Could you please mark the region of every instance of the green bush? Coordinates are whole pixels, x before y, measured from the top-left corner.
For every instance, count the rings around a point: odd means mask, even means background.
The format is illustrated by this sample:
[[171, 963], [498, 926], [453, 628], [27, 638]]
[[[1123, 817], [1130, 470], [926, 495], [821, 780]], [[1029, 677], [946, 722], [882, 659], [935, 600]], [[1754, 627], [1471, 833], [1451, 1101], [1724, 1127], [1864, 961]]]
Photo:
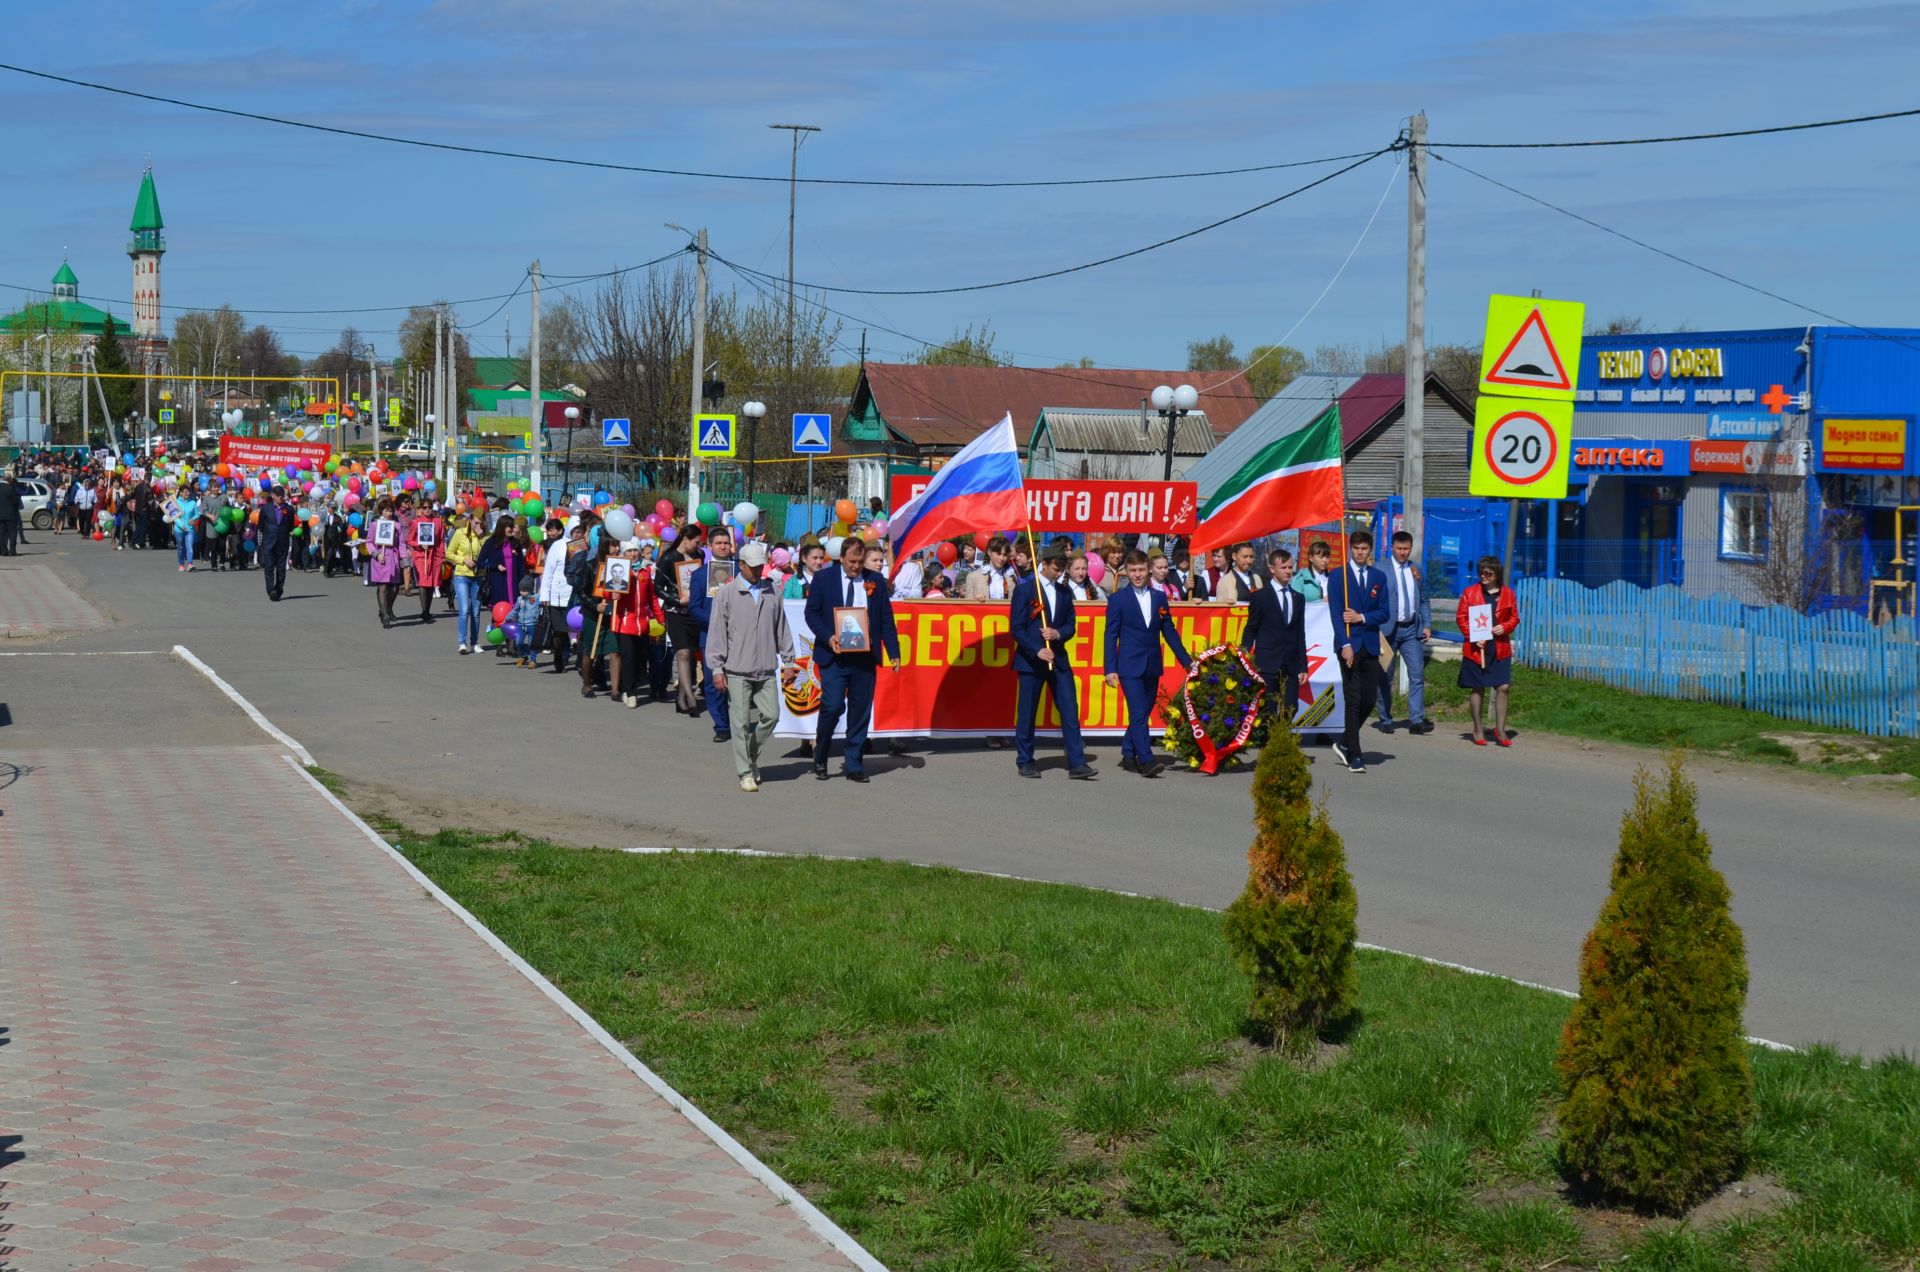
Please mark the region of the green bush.
[[1316, 1033], [1352, 1013], [1357, 997], [1354, 957], [1357, 902], [1340, 838], [1321, 809], [1309, 803], [1311, 780], [1308, 764], [1290, 730], [1277, 729], [1263, 749], [1252, 782], [1257, 835], [1248, 853], [1249, 877], [1245, 890], [1226, 910], [1223, 925], [1227, 943], [1239, 967], [1254, 980], [1251, 1020], [1280, 1039]]
[[1662, 783], [1644, 769], [1636, 775], [1634, 804], [1624, 817], [1608, 898], [1581, 952], [1580, 996], [1563, 1029], [1555, 1062], [1565, 1094], [1558, 1111], [1560, 1160], [1571, 1177], [1602, 1196], [1668, 1212], [1679, 1211], [1735, 1176], [1753, 1106], [1753, 1080], [1741, 1025], [1748, 978], [1742, 933], [1730, 915], [1730, 888], [1710, 862], [1709, 841], [1697, 822], [1695, 792], [1676, 753]]

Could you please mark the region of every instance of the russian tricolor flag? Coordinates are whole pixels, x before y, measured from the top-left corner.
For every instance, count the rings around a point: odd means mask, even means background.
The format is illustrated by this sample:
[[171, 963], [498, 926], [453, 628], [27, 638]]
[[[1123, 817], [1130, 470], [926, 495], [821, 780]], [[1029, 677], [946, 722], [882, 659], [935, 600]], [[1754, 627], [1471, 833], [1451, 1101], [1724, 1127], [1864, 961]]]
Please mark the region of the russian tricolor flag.
[[896, 568], [913, 553], [943, 539], [984, 530], [997, 530], [1027, 524], [1028, 510], [1010, 411], [999, 423], [978, 436], [935, 473], [925, 490], [890, 517], [888, 533]]

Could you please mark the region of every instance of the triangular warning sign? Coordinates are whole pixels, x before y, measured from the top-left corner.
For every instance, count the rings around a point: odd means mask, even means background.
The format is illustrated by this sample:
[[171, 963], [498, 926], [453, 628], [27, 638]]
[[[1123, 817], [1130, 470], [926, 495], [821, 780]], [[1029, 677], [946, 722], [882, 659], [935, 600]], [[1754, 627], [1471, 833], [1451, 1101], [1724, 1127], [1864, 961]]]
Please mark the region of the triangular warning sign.
[[604, 433], [603, 442], [608, 445], [629, 443], [630, 439], [626, 423], [622, 421], [606, 421], [604, 425]]
[[1539, 309], [1532, 309], [1519, 330], [1484, 378], [1485, 382], [1526, 388], [1567, 391], [1574, 387]]
[[828, 445], [828, 441], [817, 419], [809, 419], [799, 428], [793, 443], [795, 447], [824, 447]]
[[702, 450], [727, 450], [730, 446], [728, 429], [721, 421], [711, 421], [702, 436], [700, 445]]

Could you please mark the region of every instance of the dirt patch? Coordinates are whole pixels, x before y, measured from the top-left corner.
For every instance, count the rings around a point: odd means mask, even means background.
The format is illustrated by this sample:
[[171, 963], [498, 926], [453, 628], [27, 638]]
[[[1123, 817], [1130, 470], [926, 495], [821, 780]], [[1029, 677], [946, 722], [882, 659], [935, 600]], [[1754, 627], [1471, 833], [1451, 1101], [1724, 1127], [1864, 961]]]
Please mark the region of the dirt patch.
[[336, 774], [346, 793], [341, 798], [368, 820], [382, 818], [424, 835], [443, 829], [471, 830], [497, 834], [509, 831], [567, 846], [624, 849], [639, 846], [698, 848], [719, 846], [682, 831], [664, 829], [657, 824], [577, 809], [488, 796], [460, 795]]
[[1791, 750], [1799, 762], [1805, 764], [1878, 762], [1884, 754], [1884, 744], [1874, 737], [1806, 732], [1783, 731], [1767, 733], [1762, 736]]
[[1122, 1218], [1117, 1220], [1060, 1219], [1037, 1236], [1036, 1247], [1058, 1272], [1162, 1272], [1170, 1268], [1183, 1268], [1195, 1272], [1225, 1272], [1231, 1265], [1213, 1260], [1195, 1260], [1166, 1234], [1145, 1221]]
[[1775, 1177], [1762, 1175], [1734, 1181], [1688, 1211], [1683, 1222], [1689, 1228], [1701, 1229], [1732, 1221], [1755, 1221], [1776, 1213], [1792, 1203], [1794, 1197]]
[[864, 1078], [858, 1065], [841, 1054], [828, 1054], [816, 1079], [831, 1100], [836, 1116], [846, 1125], [878, 1126], [881, 1120], [869, 1105], [877, 1091]]

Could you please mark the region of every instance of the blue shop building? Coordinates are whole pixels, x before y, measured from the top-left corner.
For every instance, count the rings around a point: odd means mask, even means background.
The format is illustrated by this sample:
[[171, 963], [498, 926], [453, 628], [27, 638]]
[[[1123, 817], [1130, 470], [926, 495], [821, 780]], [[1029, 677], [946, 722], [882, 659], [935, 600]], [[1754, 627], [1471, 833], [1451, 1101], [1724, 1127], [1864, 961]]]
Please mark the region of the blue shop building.
[[1520, 504], [1515, 531], [1515, 573], [1571, 578], [1595, 586], [1622, 579], [1642, 586], [1677, 585], [1692, 594], [1724, 593], [1751, 603], [1796, 603], [1787, 592], [1807, 592], [1799, 607], [1877, 608], [1894, 598], [1891, 579], [1914, 576], [1915, 535], [1920, 516], [1920, 331], [1815, 326], [1765, 330], [1588, 336], [1582, 346], [1569, 498]]

